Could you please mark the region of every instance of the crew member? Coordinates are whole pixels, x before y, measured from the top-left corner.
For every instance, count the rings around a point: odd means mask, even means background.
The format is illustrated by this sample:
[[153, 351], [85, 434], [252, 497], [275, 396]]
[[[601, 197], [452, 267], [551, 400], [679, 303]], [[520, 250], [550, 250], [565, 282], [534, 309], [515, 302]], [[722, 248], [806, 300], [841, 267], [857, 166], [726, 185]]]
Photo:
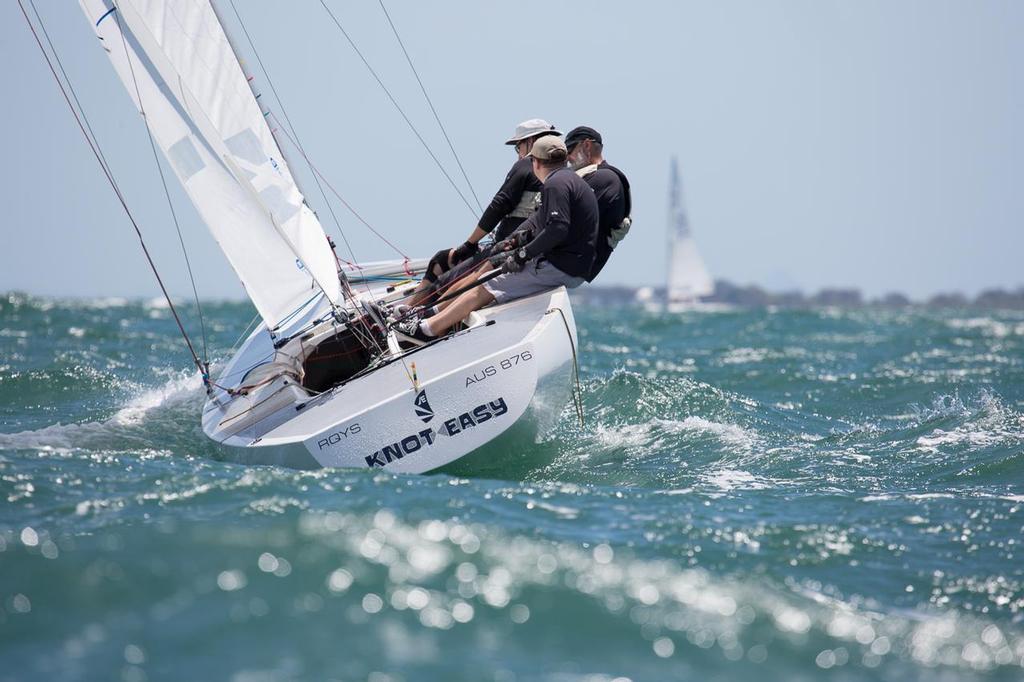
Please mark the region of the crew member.
[[417, 304], [426, 297], [420, 294], [429, 292], [436, 284], [439, 277], [455, 266], [477, 255], [479, 250], [478, 243], [485, 236], [494, 231], [496, 242], [505, 239], [528, 217], [535, 211], [540, 199], [541, 183], [532, 171], [532, 164], [527, 155], [537, 139], [550, 135], [561, 135], [552, 124], [542, 119], [529, 119], [517, 125], [513, 135], [504, 144], [514, 146], [518, 159], [508, 173], [501, 187], [495, 195], [467, 240], [461, 246], [440, 251], [431, 259], [422, 282], [410, 304]]
[[[418, 343], [428, 342], [434, 337], [445, 333], [471, 312], [494, 302], [502, 303], [560, 286], [573, 288], [583, 283], [591, 271], [595, 259], [598, 230], [598, 206], [594, 193], [583, 179], [566, 167], [567, 151], [565, 144], [556, 136], [545, 136], [535, 141], [528, 155], [535, 175], [543, 184], [541, 200], [542, 207], [521, 225], [517, 233], [532, 235], [525, 245], [509, 251], [503, 266], [504, 273], [481, 285], [464, 292], [431, 318], [419, 320], [413, 317], [399, 322], [394, 329], [401, 339]], [[477, 272], [478, 277], [486, 267]]]
[[591, 127], [579, 126], [570, 131], [565, 138], [570, 164], [579, 176], [583, 178], [594, 191], [599, 209], [599, 232], [596, 257], [592, 268], [585, 280], [592, 282], [607, 262], [612, 252], [629, 231], [631, 224], [631, 198], [629, 181], [623, 173], [603, 159], [603, 142], [601, 134]]

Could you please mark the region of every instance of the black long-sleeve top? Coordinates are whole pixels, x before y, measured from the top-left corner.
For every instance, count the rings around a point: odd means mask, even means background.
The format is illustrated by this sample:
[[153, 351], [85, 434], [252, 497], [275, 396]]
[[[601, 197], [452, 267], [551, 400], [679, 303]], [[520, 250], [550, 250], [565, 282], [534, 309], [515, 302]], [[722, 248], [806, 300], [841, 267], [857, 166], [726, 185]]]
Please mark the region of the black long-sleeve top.
[[587, 184], [593, 189], [599, 207], [599, 226], [595, 260], [587, 278], [588, 282], [593, 281], [609, 259], [613, 249], [609, 242], [609, 236], [612, 230], [618, 227], [629, 213], [631, 206], [629, 183], [623, 174], [606, 162], [602, 162], [594, 172], [587, 174], [584, 178]]
[[538, 192], [542, 190], [542, 184], [532, 171], [532, 160], [527, 157], [517, 161], [511, 168], [504, 182], [480, 218], [478, 225], [484, 232], [491, 232], [498, 226], [495, 236], [495, 241], [500, 241], [512, 233], [526, 218], [507, 215], [518, 206], [525, 192]]
[[566, 274], [577, 277], [588, 277], [595, 258], [599, 216], [597, 200], [591, 187], [572, 170], [566, 168], [553, 171], [542, 184], [540, 209], [529, 218], [521, 229], [530, 230], [534, 238], [525, 246], [527, 259], [543, 256], [553, 265]]

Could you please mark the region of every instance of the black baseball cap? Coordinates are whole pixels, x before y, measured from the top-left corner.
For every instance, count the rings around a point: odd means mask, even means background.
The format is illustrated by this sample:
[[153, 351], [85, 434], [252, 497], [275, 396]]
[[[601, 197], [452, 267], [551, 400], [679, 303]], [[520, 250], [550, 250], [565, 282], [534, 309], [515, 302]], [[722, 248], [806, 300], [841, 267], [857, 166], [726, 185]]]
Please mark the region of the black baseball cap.
[[603, 144], [602, 138], [599, 132], [592, 128], [587, 126], [578, 126], [570, 131], [564, 138], [565, 146], [570, 150], [579, 143], [585, 140], [593, 140], [599, 144]]

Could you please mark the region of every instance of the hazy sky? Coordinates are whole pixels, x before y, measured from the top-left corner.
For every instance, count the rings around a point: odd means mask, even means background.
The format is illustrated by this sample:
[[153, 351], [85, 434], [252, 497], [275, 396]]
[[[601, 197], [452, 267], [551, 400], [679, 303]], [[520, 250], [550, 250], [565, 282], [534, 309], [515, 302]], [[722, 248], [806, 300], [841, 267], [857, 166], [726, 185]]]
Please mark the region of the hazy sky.
[[[584, 123], [604, 133], [607, 158], [630, 175], [634, 196], [634, 228], [601, 275], [599, 283], [656, 284], [664, 279], [668, 159], [679, 156], [694, 235], [713, 276], [771, 287], [857, 286], [872, 295], [899, 289], [919, 298], [938, 291], [1024, 286], [1024, 78], [1024, 1], [736, 2], [421, 2], [385, 1], [484, 204], [495, 193], [515, 155], [502, 143], [519, 120], [540, 115], [565, 130]], [[429, 159], [317, 0], [280, 1], [234, 0], [309, 154], [348, 202], [411, 256], [423, 256], [462, 242], [476, 222]], [[7, 140], [0, 181], [4, 209], [0, 288], [47, 294], [150, 296], [157, 291], [129, 224], [70, 115], [14, 1], [0, 3], [0, 121]], [[143, 125], [75, 1], [35, 0], [106, 153], [175, 295], [191, 291]], [[376, 0], [326, 1], [456, 179], [458, 172]], [[203, 297], [238, 297], [242, 289], [172, 176], [172, 191]], [[339, 206], [342, 226], [359, 260], [387, 258], [395, 255]], [[330, 234], [338, 234], [295, 151], [284, 147]], [[216, 4], [244, 45], [227, 0]]]

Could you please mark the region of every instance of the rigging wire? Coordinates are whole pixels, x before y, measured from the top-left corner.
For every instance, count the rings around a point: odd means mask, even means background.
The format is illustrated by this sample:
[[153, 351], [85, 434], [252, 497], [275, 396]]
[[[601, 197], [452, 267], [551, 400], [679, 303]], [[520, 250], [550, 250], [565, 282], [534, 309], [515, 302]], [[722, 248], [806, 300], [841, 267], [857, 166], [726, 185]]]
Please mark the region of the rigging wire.
[[[296, 146], [301, 152], [303, 148], [299, 139], [296, 129], [287, 112], [282, 99], [277, 90], [243, 21], [233, 0], [229, 0], [233, 12], [245, 36], [249, 46], [274, 96], [282, 113], [296, 140]], [[313, 177], [316, 184], [332, 217], [334, 223], [343, 239], [345, 238], [340, 222], [315, 172]]]
[[[89, 146], [139, 238], [140, 245], [163, 294], [197, 368], [201, 373], [205, 382], [209, 382], [208, 372], [199, 357], [185, 329], [146, 245], [139, 226], [102, 155], [99, 149], [98, 138], [94, 141], [88, 132], [92, 128], [86, 124], [88, 120], [83, 108], [80, 116], [73, 103], [50, 58], [26, 10], [22, 0], [18, 0], [19, 7], [29, 27], [60, 90]], [[54, 51], [53, 58], [60, 64], [59, 55]], [[62, 65], [60, 70], [64, 72]]]
[[118, 14], [114, 13], [114, 18], [121, 36], [121, 40], [132, 79], [135, 92], [139, 105], [140, 113], [144, 123], [154, 160], [182, 251], [194, 296], [200, 324], [202, 340], [204, 366], [209, 367], [209, 360], [206, 327], [190, 260], [178, 219], [167, 184], [166, 179], [156, 146], [142, 99], [124, 32]]
[[[79, 100], [76, 92], [58, 56], [55, 47], [52, 42], [33, 0], [28, 0], [31, 6], [48, 45], [51, 51], [57, 59], [58, 66], [67, 84], [75, 103], [84, 116], [84, 109]], [[97, 139], [87, 118], [85, 122], [89, 134], [93, 140]], [[99, 149], [101, 162], [104, 167], [108, 166], [105, 158]]]
[[421, 79], [389, 13], [384, 4], [383, 0], [378, 0], [381, 8], [410, 67], [436, 121], [463, 177], [476, 203], [478, 210], [482, 213], [483, 207], [467, 174], [444, 125], [429, 96]]
[[[341, 238], [354, 263], [356, 259], [354, 252], [331, 202], [330, 202], [322, 185], [321, 178], [314, 169], [299, 138], [296, 127], [291, 120], [285, 107], [283, 100], [278, 92], [247, 28], [233, 0], [228, 0], [233, 12], [252, 52], [286, 121], [287, 127], [268, 109], [263, 115], [273, 115], [278, 127], [285, 135], [298, 151], [310, 169], [315, 183], [324, 201]], [[373, 345], [379, 347], [367, 323], [365, 323], [365, 336], [362, 340], [366, 346]], [[350, 299], [355, 308], [354, 297], [349, 289], [347, 278], [343, 276], [343, 291], [346, 297]], [[407, 256], [399, 251], [400, 255], [408, 261]], [[357, 330], [353, 325], [353, 334]], [[363, 222], [361, 217], [352, 212]], [[368, 284], [366, 292], [370, 292]], [[289, 127], [291, 131], [290, 136], [288, 131]]]
[[[270, 112], [270, 116], [277, 122], [285, 136], [293, 146], [297, 149], [307, 162], [315, 175], [319, 176], [330, 191], [364, 226], [407, 261], [411, 260], [399, 247], [385, 237], [379, 232], [368, 222], [345, 200], [308, 156], [304, 150], [288, 132], [274, 112]], [[347, 238], [346, 245], [348, 245]]]
[[474, 218], [479, 219], [476, 211], [419, 132], [386, 86], [334, 14], [324, 0], [320, 0], [320, 3], [340, 31], [391, 102], [444, 176], [462, 200]]

